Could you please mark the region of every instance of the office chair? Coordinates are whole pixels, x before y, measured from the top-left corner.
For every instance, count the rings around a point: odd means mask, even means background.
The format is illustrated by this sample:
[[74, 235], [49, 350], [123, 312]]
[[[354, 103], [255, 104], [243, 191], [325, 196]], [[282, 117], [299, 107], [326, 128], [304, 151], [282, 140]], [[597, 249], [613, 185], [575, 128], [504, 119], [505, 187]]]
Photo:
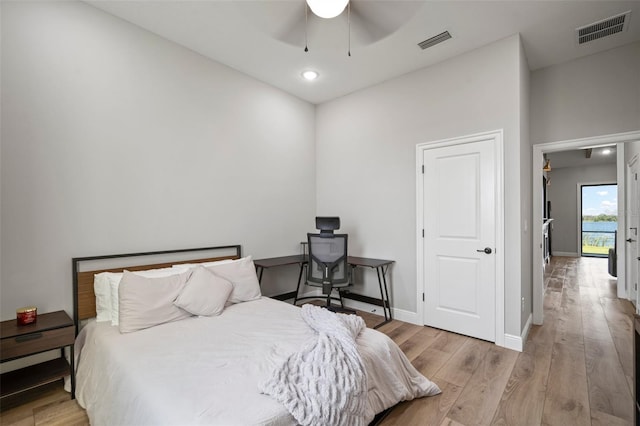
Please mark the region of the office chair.
[[[350, 269], [347, 259], [347, 242], [348, 238], [347, 234], [335, 234], [331, 231], [318, 234], [307, 233], [309, 257], [307, 268], [306, 284], [313, 286], [321, 286], [323, 295], [326, 295], [326, 308], [335, 311], [354, 313], [356, 311], [345, 309], [340, 291], [340, 289], [350, 285]], [[335, 300], [340, 301], [342, 309], [337, 309], [331, 305], [331, 300]], [[332, 297], [332, 290], [338, 289], [339, 298]]]

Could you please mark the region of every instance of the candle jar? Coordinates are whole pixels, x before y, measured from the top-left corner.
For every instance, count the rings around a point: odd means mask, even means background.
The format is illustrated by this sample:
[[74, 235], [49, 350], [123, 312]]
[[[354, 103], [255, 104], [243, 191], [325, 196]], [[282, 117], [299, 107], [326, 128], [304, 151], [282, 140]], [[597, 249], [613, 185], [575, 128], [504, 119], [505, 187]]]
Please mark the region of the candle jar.
[[18, 325], [26, 325], [31, 324], [36, 322], [37, 318], [37, 308], [33, 306], [25, 307], [16, 310], [17, 317], [17, 321]]

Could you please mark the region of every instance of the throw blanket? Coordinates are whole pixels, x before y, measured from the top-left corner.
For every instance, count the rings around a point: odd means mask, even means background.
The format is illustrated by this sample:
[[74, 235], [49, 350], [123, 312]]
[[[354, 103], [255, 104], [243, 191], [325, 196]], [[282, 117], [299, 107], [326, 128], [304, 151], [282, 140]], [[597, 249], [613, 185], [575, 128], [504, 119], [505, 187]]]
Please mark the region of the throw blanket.
[[353, 315], [336, 314], [320, 307], [306, 304], [302, 306], [302, 317], [313, 330], [317, 331], [317, 337], [300, 351], [289, 356], [281, 367], [273, 372], [272, 377], [262, 384], [260, 391], [271, 396], [284, 405], [300, 425], [317, 425], [356, 426], [365, 425], [365, 414], [367, 399], [367, 376], [355, 340], [365, 327], [364, 321], [360, 317]]

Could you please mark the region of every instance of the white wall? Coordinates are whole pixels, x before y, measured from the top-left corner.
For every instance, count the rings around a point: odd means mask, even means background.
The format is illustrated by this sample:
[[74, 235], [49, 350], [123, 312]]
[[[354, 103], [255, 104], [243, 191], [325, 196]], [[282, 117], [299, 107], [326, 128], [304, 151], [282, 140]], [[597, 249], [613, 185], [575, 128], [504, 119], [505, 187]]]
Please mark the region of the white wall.
[[579, 224], [578, 218], [581, 214], [578, 208], [578, 183], [586, 184], [595, 183], [617, 183], [616, 168], [616, 163], [590, 166], [579, 167], [553, 168], [548, 174], [551, 182], [547, 189], [548, 199], [551, 203], [551, 215], [554, 220], [552, 224], [552, 255], [559, 253], [580, 255], [579, 238], [578, 230]]
[[640, 129], [640, 41], [625, 46], [532, 72], [531, 79], [531, 143], [535, 144], [632, 131]]
[[[2, 2], [2, 39], [1, 228], [1, 319], [14, 318], [17, 306], [36, 305], [41, 312], [62, 309], [72, 312], [71, 257], [78, 256], [242, 243], [244, 252], [258, 257], [296, 253], [303, 236], [312, 227], [315, 210], [315, 107], [87, 5], [75, 2]], [[297, 268], [282, 272], [291, 278], [283, 290], [294, 290]], [[265, 293], [280, 292], [269, 285], [276, 271], [265, 272]]]
[[[350, 254], [396, 260], [391, 272], [393, 307], [416, 313], [416, 187], [415, 148], [416, 144], [504, 128], [505, 148], [505, 190], [506, 288], [505, 303], [512, 307], [505, 322], [505, 332], [520, 335], [521, 249], [521, 171], [520, 167], [521, 107], [521, 63], [519, 36], [513, 36], [431, 67], [417, 71], [321, 105], [317, 109], [317, 206], [319, 214], [335, 214], [341, 217], [344, 231], [350, 233]], [[377, 293], [373, 273], [364, 277], [371, 283], [363, 290], [372, 295]]]

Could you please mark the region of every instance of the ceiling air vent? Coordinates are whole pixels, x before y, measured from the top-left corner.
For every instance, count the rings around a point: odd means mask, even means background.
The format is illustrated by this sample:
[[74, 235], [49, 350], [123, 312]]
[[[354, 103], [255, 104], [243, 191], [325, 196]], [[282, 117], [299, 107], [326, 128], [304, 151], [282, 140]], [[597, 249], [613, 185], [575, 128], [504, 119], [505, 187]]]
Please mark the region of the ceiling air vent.
[[419, 47], [424, 50], [437, 44], [452, 38], [452, 37], [448, 31], [445, 31], [435, 36], [423, 41], [419, 43], [418, 44]]
[[578, 44], [582, 44], [621, 32], [626, 30], [630, 17], [631, 11], [630, 11], [590, 24], [576, 29]]

